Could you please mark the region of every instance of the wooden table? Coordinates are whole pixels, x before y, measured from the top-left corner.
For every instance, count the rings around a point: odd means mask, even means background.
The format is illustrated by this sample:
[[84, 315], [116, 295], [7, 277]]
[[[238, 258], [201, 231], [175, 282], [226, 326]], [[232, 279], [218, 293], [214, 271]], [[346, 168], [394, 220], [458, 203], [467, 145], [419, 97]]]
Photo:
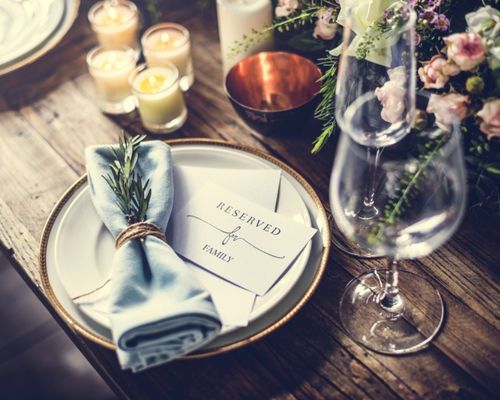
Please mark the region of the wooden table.
[[[84, 59], [95, 40], [88, 27], [86, 15], [90, 2], [84, 0], [77, 22], [63, 42], [38, 62], [0, 79], [0, 243], [16, 269], [64, 328], [71, 339], [120, 396], [136, 399], [296, 399], [349, 398], [353, 399], [438, 398], [491, 399], [500, 392], [499, 285], [498, 271], [500, 256], [498, 220], [471, 214], [451, 241], [428, 257], [404, 264], [405, 268], [433, 278], [446, 301], [447, 317], [441, 333], [427, 350], [414, 355], [393, 357], [376, 354], [358, 345], [346, 335], [339, 323], [337, 305], [344, 286], [354, 276], [369, 269], [384, 266], [382, 261], [355, 260], [333, 249], [327, 270], [315, 295], [293, 320], [264, 339], [245, 348], [208, 359], [176, 362], [135, 375], [120, 370], [113, 352], [102, 348], [78, 336], [63, 323], [46, 300], [41, 287], [38, 263], [38, 246], [45, 221], [58, 198], [85, 171], [83, 152], [87, 145], [115, 142], [122, 127], [133, 134], [142, 131], [137, 115], [110, 119], [97, 109]], [[219, 45], [213, 10], [201, 15], [192, 7], [170, 14], [170, 19], [180, 21], [191, 30], [197, 81], [188, 95], [189, 119], [184, 128], [172, 137], [204, 137], [228, 140], [262, 149], [287, 162], [302, 173], [318, 191], [324, 203], [328, 205], [328, 186], [334, 146], [333, 142], [318, 156], [310, 156], [309, 149], [314, 134], [308, 130], [286, 138], [263, 137], [251, 132], [233, 111], [222, 90]]]

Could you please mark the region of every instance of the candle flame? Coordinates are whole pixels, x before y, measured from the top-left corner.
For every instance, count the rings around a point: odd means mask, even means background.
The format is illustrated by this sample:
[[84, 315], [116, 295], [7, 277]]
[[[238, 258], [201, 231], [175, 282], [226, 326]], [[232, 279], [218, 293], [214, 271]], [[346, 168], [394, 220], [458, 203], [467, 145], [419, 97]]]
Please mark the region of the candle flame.
[[147, 77], [146, 77], [140, 82], [139, 86], [139, 90], [144, 93], [147, 93], [152, 94], [157, 93], [163, 89], [165, 82], [165, 77], [161, 75], [151, 75]]
[[161, 42], [164, 43], [168, 42], [170, 39], [170, 35], [167, 33], [165, 32], [161, 34], [160, 39]]
[[114, 20], [118, 19], [119, 16], [117, 11], [115, 7], [110, 6], [108, 10], [108, 15], [109, 19]]

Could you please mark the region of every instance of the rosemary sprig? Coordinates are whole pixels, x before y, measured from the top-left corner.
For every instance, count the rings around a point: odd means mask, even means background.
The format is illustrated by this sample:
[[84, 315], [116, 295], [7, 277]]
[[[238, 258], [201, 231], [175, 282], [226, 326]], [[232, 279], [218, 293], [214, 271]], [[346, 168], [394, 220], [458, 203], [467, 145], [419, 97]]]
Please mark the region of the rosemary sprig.
[[150, 180], [143, 183], [141, 175], [135, 171], [138, 160], [138, 149], [141, 143], [147, 136], [136, 136], [130, 139], [120, 138], [118, 151], [111, 147], [110, 150], [113, 154], [114, 160], [110, 167], [111, 173], [107, 175], [101, 175], [116, 195], [117, 205], [124, 214], [129, 224], [140, 222], [146, 220], [146, 216], [151, 196]]
[[335, 115], [335, 109], [334, 104], [336, 91], [337, 77], [337, 69], [338, 59], [328, 53], [326, 57], [320, 60], [320, 64], [327, 70], [320, 79], [321, 84], [321, 88], [319, 92], [321, 96], [321, 100], [315, 111], [315, 118], [322, 121], [322, 131], [318, 137], [314, 140], [311, 151], [312, 155], [318, 153], [323, 147], [334, 131], [336, 126]]

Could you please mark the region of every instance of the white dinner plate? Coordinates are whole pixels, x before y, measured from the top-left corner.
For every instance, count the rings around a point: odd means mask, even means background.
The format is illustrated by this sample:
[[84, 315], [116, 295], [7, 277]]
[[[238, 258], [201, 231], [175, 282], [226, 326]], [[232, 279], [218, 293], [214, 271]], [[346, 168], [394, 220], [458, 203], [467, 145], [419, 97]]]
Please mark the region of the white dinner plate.
[[79, 0], [0, 0], [0, 75], [15, 69], [35, 60], [56, 45], [68, 30], [76, 17], [79, 5]]
[[[299, 174], [283, 163], [264, 153], [247, 147], [203, 139], [182, 139], [171, 142], [174, 163], [200, 167], [242, 169], [270, 168], [282, 170], [282, 180], [278, 202], [277, 211], [289, 216], [302, 223], [308, 223], [319, 231], [310, 243], [306, 252], [300, 256], [286, 274], [267, 295], [260, 298], [256, 304], [248, 326], [225, 332], [191, 357], [211, 355], [236, 348], [252, 342], [274, 330], [292, 317], [309, 298], [317, 285], [326, 265], [330, 243], [330, 235], [325, 211], [318, 197], [310, 186]], [[87, 189], [86, 176], [82, 178], [71, 187], [54, 208], [44, 230], [41, 246], [40, 261], [44, 288], [49, 299], [60, 314], [74, 329], [91, 340], [110, 348], [114, 347], [109, 329], [103, 324], [82, 313], [67, 293], [65, 285], [78, 285], [78, 279], [85, 280], [93, 279], [101, 282], [114, 250], [113, 240], [95, 213]]]
[[[92, 203], [87, 184], [68, 203], [68, 209], [62, 216], [61, 223], [56, 231], [55, 250], [55, 261], [60, 280], [69, 297], [73, 298], [83, 293], [88, 293], [100, 286], [109, 278], [115, 247], [114, 239], [100, 219]], [[173, 146], [172, 151], [173, 164], [177, 166], [201, 167], [213, 164], [214, 159], [217, 163], [213, 166], [222, 169], [270, 169], [269, 165], [250, 155], [235, 154], [232, 149], [217, 147], [203, 148], [192, 146]], [[311, 246], [310, 241], [279, 281], [263, 296], [257, 296], [255, 303], [249, 318], [250, 323], [275, 306], [293, 287], [303, 272], [310, 254]], [[280, 184], [276, 212], [290, 218], [296, 222], [311, 227], [311, 221], [305, 204], [298, 192], [286, 178], [282, 178]], [[107, 315], [91, 307], [84, 307], [79, 309], [88, 316], [105, 327], [111, 328]], [[238, 328], [225, 326], [221, 333], [223, 334]], [[171, 242], [167, 236], [167, 242]]]

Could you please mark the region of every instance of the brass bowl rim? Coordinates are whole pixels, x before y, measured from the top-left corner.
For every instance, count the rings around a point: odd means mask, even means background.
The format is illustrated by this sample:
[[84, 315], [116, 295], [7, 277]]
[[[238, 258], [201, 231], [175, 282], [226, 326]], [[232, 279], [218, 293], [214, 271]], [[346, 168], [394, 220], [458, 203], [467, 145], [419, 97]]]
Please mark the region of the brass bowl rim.
[[290, 111], [296, 110], [308, 104], [313, 101], [317, 97], [319, 93], [319, 89], [312, 97], [300, 104], [293, 107], [288, 108], [279, 110], [263, 110], [246, 105], [235, 99], [229, 92], [227, 85], [228, 78], [232, 71], [242, 62], [251, 58], [256, 58], [262, 54], [282, 54], [288, 56], [292, 55], [301, 59], [314, 68], [318, 74], [318, 80], [314, 82], [319, 84], [319, 80], [322, 75], [321, 69], [312, 61], [307, 58], [295, 53], [283, 51], [263, 51], [244, 58], [231, 67], [224, 79], [223, 86], [224, 92], [229, 99], [236, 104], [244, 109], [264, 114], [275, 114]]

